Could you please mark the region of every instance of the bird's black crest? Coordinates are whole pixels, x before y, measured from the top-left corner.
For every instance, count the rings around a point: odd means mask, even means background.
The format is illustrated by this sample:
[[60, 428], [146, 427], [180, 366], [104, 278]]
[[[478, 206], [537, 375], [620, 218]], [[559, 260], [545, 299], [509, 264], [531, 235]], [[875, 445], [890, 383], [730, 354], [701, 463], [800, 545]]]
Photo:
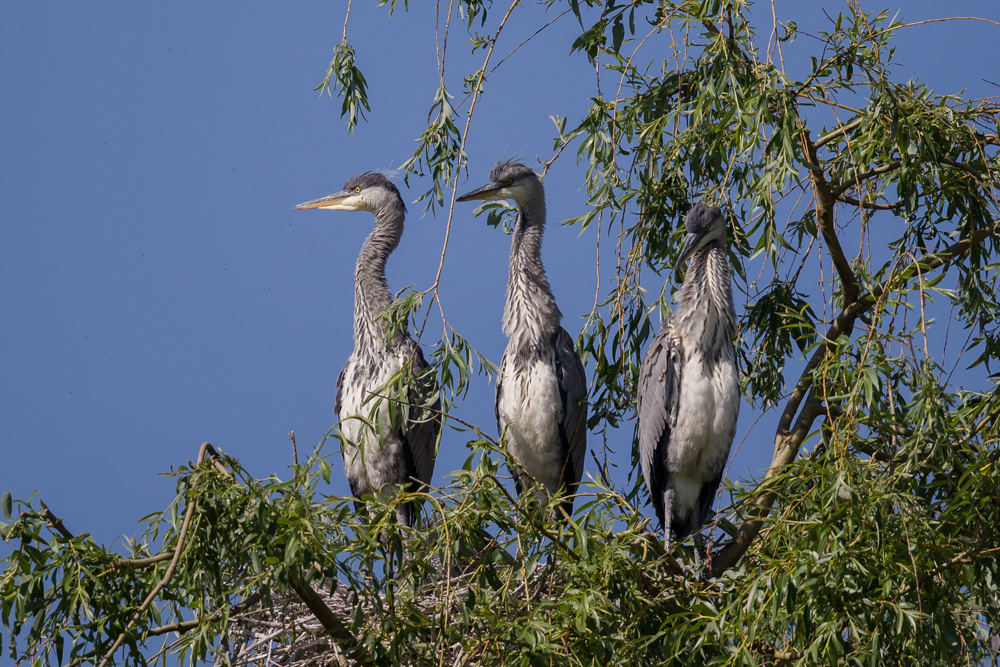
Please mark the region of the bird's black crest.
[[718, 220], [722, 218], [721, 208], [698, 203], [689, 212], [686, 219], [686, 231], [689, 233], [702, 234], [707, 232], [713, 225]]
[[406, 207], [399, 190], [396, 185], [383, 174], [379, 172], [367, 172], [351, 177], [344, 185], [344, 190], [352, 190], [356, 187], [360, 187], [362, 190], [370, 188], [381, 188], [389, 191], [398, 197], [403, 206], [405, 212]]
[[505, 182], [508, 179], [517, 179], [529, 176], [538, 177], [531, 169], [515, 158], [499, 161], [492, 169], [490, 173], [490, 180], [495, 183]]

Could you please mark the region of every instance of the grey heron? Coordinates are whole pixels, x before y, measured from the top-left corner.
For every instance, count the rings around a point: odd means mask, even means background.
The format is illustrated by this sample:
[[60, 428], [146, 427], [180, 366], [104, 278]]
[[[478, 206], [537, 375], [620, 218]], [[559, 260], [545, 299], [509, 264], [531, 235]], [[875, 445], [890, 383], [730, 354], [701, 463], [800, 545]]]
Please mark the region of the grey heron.
[[[420, 348], [405, 329], [391, 332], [382, 315], [393, 299], [388, 287], [385, 272], [387, 258], [398, 245], [404, 228], [405, 205], [396, 186], [381, 173], [366, 173], [349, 179], [340, 192], [300, 204], [294, 208], [372, 212], [376, 225], [363, 244], [355, 266], [353, 331], [354, 349], [338, 378], [335, 408], [344, 442], [342, 450], [348, 480], [353, 495], [359, 499], [366, 494], [386, 495], [398, 487], [414, 493], [431, 481], [435, 460], [435, 450], [441, 422], [436, 380], [426, 372], [427, 364]], [[389, 403], [398, 397], [384, 396], [385, 387], [409, 362], [412, 380], [397, 403], [390, 408]], [[414, 526], [418, 507], [412, 501], [398, 506], [397, 517], [405, 525]], [[432, 400], [433, 412], [422, 408]]]
[[[726, 247], [726, 223], [719, 208], [698, 204], [691, 209], [686, 220], [687, 237], [674, 271], [688, 261], [688, 267], [678, 299], [678, 306], [654, 337], [640, 365], [637, 404], [639, 451], [644, 478], [669, 549], [671, 538], [681, 539], [701, 528], [710, 513], [734, 437], [740, 405], [739, 382], [734, 343], [736, 325]], [[696, 548], [696, 563], [701, 559]]]
[[501, 327], [509, 340], [501, 361], [496, 389], [495, 410], [499, 431], [507, 434], [507, 450], [517, 464], [512, 472], [518, 494], [531, 493], [539, 504], [561, 493], [568, 494], [560, 506], [568, 518], [572, 511], [574, 493], [582, 475], [586, 441], [587, 390], [583, 365], [574, 348], [573, 339], [560, 325], [562, 315], [551, 292], [540, 255], [546, 215], [544, 189], [537, 175], [525, 165], [513, 160], [499, 161], [492, 170], [489, 184], [458, 197], [457, 201], [513, 199], [519, 208], [512, 238], [506, 300]]

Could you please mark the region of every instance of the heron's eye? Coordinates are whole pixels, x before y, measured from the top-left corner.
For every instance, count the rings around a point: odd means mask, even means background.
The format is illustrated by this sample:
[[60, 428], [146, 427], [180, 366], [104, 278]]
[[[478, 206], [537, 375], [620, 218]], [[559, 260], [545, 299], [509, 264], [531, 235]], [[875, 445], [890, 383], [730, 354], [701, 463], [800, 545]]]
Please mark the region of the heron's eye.
[[513, 179], [511, 178], [506, 179], [506, 185], [512, 185], [513, 183]]
[[354, 189], [355, 193], [360, 193], [361, 189], [359, 186], [356, 186]]

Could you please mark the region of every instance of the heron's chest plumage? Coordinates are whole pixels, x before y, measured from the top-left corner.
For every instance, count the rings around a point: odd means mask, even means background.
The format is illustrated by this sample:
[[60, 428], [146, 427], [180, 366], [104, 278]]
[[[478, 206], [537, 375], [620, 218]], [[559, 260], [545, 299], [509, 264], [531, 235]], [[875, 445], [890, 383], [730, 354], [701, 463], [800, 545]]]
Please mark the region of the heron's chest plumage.
[[564, 462], [560, 444], [559, 424], [563, 418], [563, 408], [553, 354], [542, 351], [519, 355], [508, 348], [501, 365], [500, 388], [497, 399], [498, 428], [502, 431], [506, 429], [508, 450], [533, 477], [552, 490], [558, 488]]
[[675, 513], [683, 513], [684, 508], [697, 508], [703, 485], [721, 476], [727, 460], [734, 435], [740, 405], [738, 377], [734, 354], [724, 353], [720, 360], [707, 360], [699, 354], [690, 355], [685, 361], [681, 370], [683, 381], [675, 426], [672, 430], [671, 443], [667, 456], [667, 466], [675, 493]]
[[401, 459], [402, 443], [391, 424], [387, 401], [378, 399], [378, 395], [386, 393], [383, 387], [402, 369], [403, 361], [402, 356], [391, 352], [374, 361], [356, 353], [349, 358], [345, 366], [340, 401], [339, 427], [344, 440], [343, 451], [346, 471], [349, 479], [356, 480], [364, 487], [377, 488], [398, 477], [397, 468]]

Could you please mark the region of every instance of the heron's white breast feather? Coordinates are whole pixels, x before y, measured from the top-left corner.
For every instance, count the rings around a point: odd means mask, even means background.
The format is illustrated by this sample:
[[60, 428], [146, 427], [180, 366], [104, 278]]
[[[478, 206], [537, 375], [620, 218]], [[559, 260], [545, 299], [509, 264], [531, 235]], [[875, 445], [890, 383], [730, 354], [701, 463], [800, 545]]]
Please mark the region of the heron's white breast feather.
[[559, 424], [562, 418], [562, 402], [553, 366], [550, 362], [540, 359], [503, 377], [503, 389], [498, 406], [500, 423], [507, 427], [508, 441], [508, 450], [527, 472], [553, 494], [558, 488], [564, 463], [560, 449], [551, 445], [560, 441]]

